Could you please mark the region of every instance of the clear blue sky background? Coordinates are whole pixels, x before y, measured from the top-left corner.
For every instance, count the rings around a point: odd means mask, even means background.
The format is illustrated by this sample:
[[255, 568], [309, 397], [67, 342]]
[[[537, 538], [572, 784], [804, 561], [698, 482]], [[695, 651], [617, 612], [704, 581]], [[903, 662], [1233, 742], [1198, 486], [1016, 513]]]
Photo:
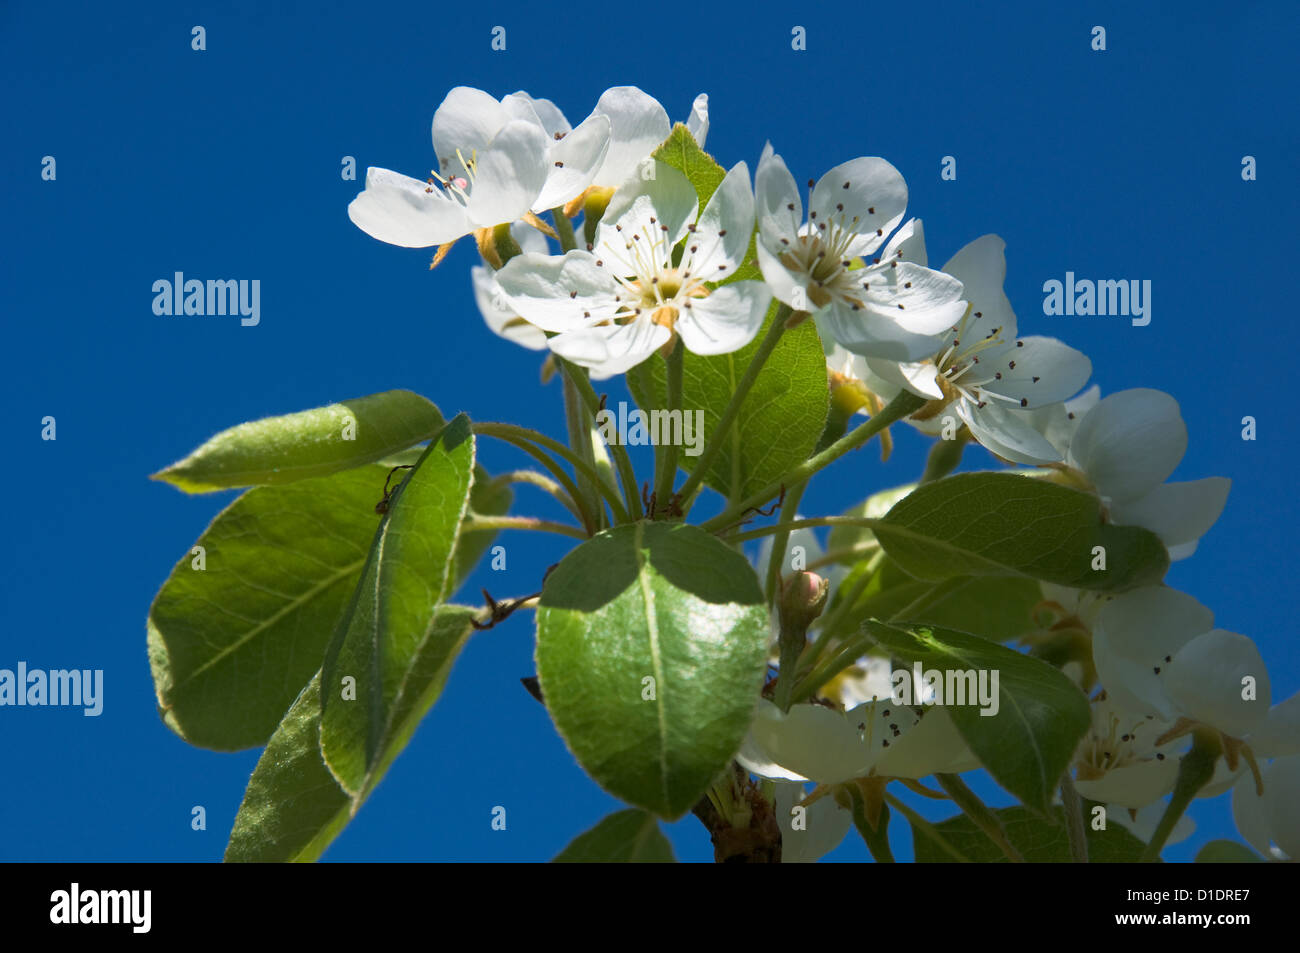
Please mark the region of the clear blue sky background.
[[[479, 420], [508, 419], [562, 436], [558, 386], [539, 386], [537, 356], [491, 336], [470, 297], [471, 242], [430, 274], [427, 253], [383, 246], [350, 225], [345, 208], [361, 184], [340, 179], [341, 157], [421, 175], [431, 166], [430, 116], [448, 89], [458, 84], [551, 97], [576, 124], [608, 85], [639, 84], [682, 120], [696, 92], [711, 94], [710, 150], [725, 164], [755, 161], [769, 138], [801, 180], [857, 155], [884, 155], [903, 172], [937, 264], [982, 233], [1007, 239], [1008, 291], [1026, 333], [1054, 334], [1089, 353], [1104, 393], [1139, 385], [1166, 389], [1180, 400], [1192, 441], [1176, 479], [1226, 474], [1234, 485], [1223, 519], [1168, 579], [1215, 609], [1219, 625], [1252, 635], [1268, 659], [1276, 699], [1300, 686], [1294, 620], [1299, 617], [1293, 320], [1297, 134], [1294, 6], [1282, 3], [1052, 4], [783, 4], [725, 5], [493, 4], [165, 3], [117, 5], [11, 2], [0, 5], [0, 62], [5, 73], [3, 283], [3, 606], [0, 666], [104, 668], [107, 708], [97, 720], [64, 709], [0, 709], [0, 859], [218, 859], [257, 753], [220, 754], [189, 748], [158, 720], [145, 650], [146, 609], [170, 569], [233, 494], [191, 498], [146, 478], [226, 425], [402, 386]], [[546, 860], [618, 804], [586, 779], [518, 678], [532, 673], [532, 619], [525, 614], [471, 642], [440, 701], [371, 801], [325, 856], [329, 859]], [[1121, 318], [1043, 317], [1041, 284], [1070, 270], [1081, 277], [1151, 279], [1154, 319], [1142, 329]], [[262, 324], [243, 329], [235, 318], [155, 317], [150, 284], [178, 270], [196, 278], [261, 278]], [[919, 474], [925, 444], [901, 432], [899, 452], [883, 467], [874, 449], [854, 455], [815, 482], [809, 494], [828, 513]], [[531, 591], [564, 542], [510, 535], [508, 573], [479, 572], [461, 600], [485, 584], [500, 596]], [[1227, 798], [1195, 806], [1196, 843], [1232, 833]], [[709, 859], [707, 836], [691, 817], [668, 829], [681, 859]], [[480, 458], [493, 471], [524, 465], [511, 451], [484, 441]], [[518, 512], [550, 514], [545, 497], [523, 488]], [[1242, 156], [1258, 157], [1259, 181], [1241, 181]], [[57, 416], [58, 441], [40, 441], [42, 416]], [[957, 157], [958, 180], [940, 181], [941, 156]], [[508, 808], [508, 831], [489, 829], [492, 806]], [[1258, 418], [1258, 441], [1240, 440], [1242, 416]], [[492, 26], [507, 27], [507, 52], [489, 49]], [[206, 806], [208, 830], [190, 830], [190, 808]], [[806, 26], [808, 51], [791, 51], [792, 26]], [[1090, 29], [1106, 26], [1108, 50], [1092, 52]], [[42, 156], [57, 157], [57, 181], [41, 181]], [[190, 50], [193, 25], [207, 28], [207, 51]], [[853, 835], [835, 859], [867, 856]], [[905, 824], [894, 841], [910, 856]], [[993, 463], [976, 449], [966, 466]]]

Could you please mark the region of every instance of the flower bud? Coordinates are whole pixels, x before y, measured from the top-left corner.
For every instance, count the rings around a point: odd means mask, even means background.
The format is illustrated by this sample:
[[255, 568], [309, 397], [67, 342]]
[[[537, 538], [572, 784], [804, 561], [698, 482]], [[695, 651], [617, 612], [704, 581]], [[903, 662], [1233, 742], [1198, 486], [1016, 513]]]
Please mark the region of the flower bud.
[[784, 582], [779, 608], [782, 631], [804, 634], [815, 619], [821, 615], [826, 604], [829, 590], [829, 581], [814, 572], [801, 571], [794, 574]]

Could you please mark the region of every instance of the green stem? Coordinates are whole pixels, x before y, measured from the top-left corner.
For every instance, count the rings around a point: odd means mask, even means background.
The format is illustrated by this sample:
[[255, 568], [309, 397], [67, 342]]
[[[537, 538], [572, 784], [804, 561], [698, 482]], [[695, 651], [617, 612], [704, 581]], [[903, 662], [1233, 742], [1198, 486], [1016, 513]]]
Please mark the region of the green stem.
[[494, 486], [505, 486], [513, 484], [527, 484], [537, 487], [555, 498], [582, 522], [582, 511], [559, 483], [536, 471], [530, 470], [517, 470], [503, 473], [493, 478], [491, 482]]
[[[657, 465], [656, 499], [659, 506], [667, 504], [672, 496], [677, 467], [678, 447], [676, 441], [670, 439], [667, 443], [656, 447]], [[681, 341], [674, 341], [672, 351], [666, 358], [667, 409], [671, 418], [675, 414], [680, 417], [682, 406], [682, 398], [685, 348]]]
[[778, 598], [780, 581], [784, 575], [784, 561], [794, 515], [808, 484], [804, 483], [789, 490], [785, 499], [777, 525], [767, 569], [766, 581], [767, 602], [772, 603]]
[[526, 517], [496, 516], [483, 516], [475, 515], [467, 518], [462, 525], [462, 532], [513, 529], [549, 532], [585, 540], [588, 536], [581, 528], [566, 524]]
[[1088, 863], [1089, 861], [1082, 800], [1073, 784], [1068, 767], [1061, 779], [1060, 787], [1068, 837], [1073, 861], [1077, 863]]
[[895, 863], [887, 833], [890, 813], [888, 805], [882, 804], [876, 828], [872, 828], [865, 816], [865, 800], [862, 794], [855, 786], [848, 786], [852, 803], [852, 821], [862, 837], [874, 861], [878, 863]]
[[511, 424], [492, 422], [472, 424], [473, 433], [494, 437], [513, 444], [528, 452], [545, 465], [560, 482], [574, 497], [580, 507], [584, 504], [581, 496], [567, 474], [547, 454], [538, 452], [538, 448], [545, 448], [572, 465], [577, 472], [589, 478], [609, 502], [617, 518], [621, 521], [627, 521], [627, 515], [616, 493], [605, 485], [593, 467], [586, 464], [571, 450], [559, 442], [537, 431]]
[[879, 550], [879, 545], [873, 541], [867, 541], [844, 547], [839, 547], [827, 550], [821, 557], [808, 563], [806, 567], [806, 571], [814, 571], [825, 566], [840, 563], [846, 560], [854, 560], [860, 557], [868, 557]]
[[710, 436], [701, 454], [696, 460], [691, 474], [683, 486], [681, 492], [682, 498], [687, 499], [704, 480], [715, 459], [725, 445], [727, 437], [745, 399], [785, 329], [786, 322], [793, 312], [789, 307], [782, 304], [725, 408], [717, 426]]
[[952, 472], [960, 463], [967, 441], [963, 431], [960, 435], [951, 440], [940, 439], [932, 447], [928, 455], [925, 469], [919, 482], [923, 484], [938, 480]]
[[849, 612], [879, 571], [884, 559], [884, 551], [878, 549], [868, 562], [860, 578], [855, 581], [852, 588], [836, 602], [834, 609], [825, 617], [808, 662], [810, 667], [816, 664], [824, 648], [843, 619]]
[[[823, 527], [848, 526], [874, 529], [882, 524], [883, 520], [877, 518], [840, 516], [828, 516], [791, 520], [786, 523], [779, 522], [770, 526], [763, 527], [724, 537], [726, 543], [739, 543], [797, 529]], [[787, 492], [787, 502], [791, 495]], [[789, 507], [788, 501], [783, 508]]]
[[1178, 775], [1170, 801], [1150, 841], [1139, 858], [1139, 862], [1159, 862], [1160, 853], [1174, 828], [1196, 795], [1213, 777], [1218, 759], [1222, 751], [1222, 745], [1216, 734], [1207, 729], [1196, 729], [1193, 746], [1181, 760]]
[[777, 495], [783, 486], [789, 487], [805, 481], [814, 474], [849, 452], [860, 447], [891, 424], [920, 408], [925, 403], [924, 399], [904, 390], [879, 413], [873, 416], [826, 449], [797, 466], [763, 489], [730, 506], [722, 513], [701, 524], [706, 531], [714, 532], [736, 524], [750, 508], [763, 504]]
[[884, 796], [887, 804], [905, 816], [915, 831], [920, 831], [933, 841], [958, 862], [969, 863], [969, 859], [959, 851], [931, 824], [910, 807], [895, 796], [887, 792]]
[[[563, 397], [565, 417], [570, 446], [576, 455], [592, 472], [596, 473], [594, 452], [591, 441], [592, 437], [589, 421], [582, 405], [574, 379], [578, 371], [565, 360], [561, 365], [563, 377]], [[577, 483], [583, 498], [589, 502], [596, 519], [595, 527], [597, 531], [604, 528], [604, 509], [599, 500], [598, 491], [603, 484], [598, 475], [593, 479], [578, 473]]]
[[[626, 448], [621, 442], [611, 443], [606, 441], [616, 466], [628, 510], [633, 519], [641, 519], [642, 510], [638, 486], [633, 466]], [[600, 407], [600, 402], [586, 374], [573, 376], [574, 384], [581, 398], [594, 419]]]
[[562, 208], [557, 207], [551, 211], [554, 226], [562, 251], [567, 252], [577, 247], [572, 225]]
[[1018, 850], [1010, 843], [999, 819], [956, 774], [938, 773], [935, 777], [940, 786], [972, 821], [993, 841], [1012, 862], [1023, 863], [1024, 859]]

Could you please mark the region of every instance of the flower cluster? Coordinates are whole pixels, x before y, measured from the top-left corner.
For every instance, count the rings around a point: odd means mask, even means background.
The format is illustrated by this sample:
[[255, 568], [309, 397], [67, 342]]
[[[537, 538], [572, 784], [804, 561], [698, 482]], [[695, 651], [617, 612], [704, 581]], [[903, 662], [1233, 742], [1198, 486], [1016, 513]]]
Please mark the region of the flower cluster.
[[[882, 157], [850, 158], [801, 186], [770, 142], [760, 150], [753, 173], [743, 160], [719, 171], [707, 189], [659, 148], [675, 131], [661, 103], [635, 87], [610, 88], [576, 128], [553, 103], [518, 92], [499, 99], [462, 86], [450, 92], [433, 116], [434, 171], [424, 180], [373, 167], [348, 213], [355, 224], [376, 239], [406, 247], [439, 247], [435, 265], [459, 237], [475, 235], [483, 261], [471, 271], [476, 301], [491, 332], [604, 380], [681, 349], [702, 357], [733, 353], [753, 342], [766, 325], [793, 329], [810, 318], [824, 348], [832, 405], [872, 417], [907, 400], [906, 424], [946, 441], [973, 442], [1040, 479], [1093, 495], [1107, 524], [1150, 530], [1176, 560], [1190, 556], [1225, 508], [1230, 481], [1219, 477], [1168, 483], [1187, 449], [1188, 431], [1174, 397], [1141, 387], [1099, 397], [1088, 356], [1055, 338], [1023, 333], [1005, 290], [1005, 241], [996, 235], [978, 236], [938, 269], [929, 265], [922, 220], [906, 217], [908, 190], [902, 174]], [[1191, 748], [1215, 752], [1214, 777], [1195, 792], [1208, 798], [1229, 791], [1242, 836], [1266, 856], [1300, 858], [1300, 695], [1274, 705], [1265, 664], [1251, 638], [1215, 627], [1212, 613], [1189, 595], [1155, 584], [1111, 596], [1043, 583], [1039, 612], [1049, 623], [1018, 634], [1038, 657], [1052, 659], [1088, 697], [1092, 722], [1067, 771], [1075, 789], [1145, 840], [1154, 834]], [[861, 654], [804, 700], [783, 704], [766, 692], [735, 760], [767, 786], [783, 828], [786, 859], [814, 860], [837, 845], [850, 826], [847, 788], [975, 770], [981, 763], [944, 708], [923, 706], [924, 684], [900, 705], [885, 657]], [[761, 555], [758, 575], [782, 581], [787, 544], [818, 565], [841, 596], [878, 544], [869, 539], [848, 558], [824, 551], [810, 529], [797, 529]], [[848, 640], [822, 619], [794, 647], [814, 662]], [[702, 151], [709, 125], [707, 96], [692, 103], [685, 130]], [[788, 814], [801, 802], [810, 809], [808, 827], [789, 827]], [[831, 601], [827, 618], [847, 612], [856, 593]], [[779, 641], [774, 630], [772, 666], [782, 678]], [[1187, 835], [1185, 818], [1164, 839]]]

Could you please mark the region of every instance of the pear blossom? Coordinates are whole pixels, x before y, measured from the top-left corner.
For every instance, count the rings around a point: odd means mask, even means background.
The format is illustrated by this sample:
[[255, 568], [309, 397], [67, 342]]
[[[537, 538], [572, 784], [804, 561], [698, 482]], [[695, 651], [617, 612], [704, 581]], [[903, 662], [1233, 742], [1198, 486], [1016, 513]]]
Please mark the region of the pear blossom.
[[913, 232], [906, 227], [890, 241], [881, 257], [858, 269], [854, 260], [877, 251], [902, 221], [908, 193], [902, 176], [889, 162], [877, 157], [861, 157], [831, 168], [812, 188], [806, 224], [798, 188], [783, 160], [766, 144], [756, 174], [759, 235], [756, 246], [759, 266], [775, 297], [793, 309], [818, 314], [818, 327], [852, 353], [912, 361], [928, 355], [934, 347], [928, 338], [956, 324], [965, 309], [960, 281], [900, 258]]
[[1085, 355], [1053, 338], [1036, 336], [1018, 337], [1016, 317], [1003, 288], [1006, 270], [1003, 239], [988, 234], [969, 243], [944, 265], [943, 272], [959, 280], [970, 305], [948, 331], [938, 336], [930, 356], [921, 361], [901, 362], [868, 357], [869, 370], [895, 387], [930, 399], [928, 405], [912, 417], [918, 421], [932, 420], [950, 410], [967, 426], [975, 440], [1005, 460], [1037, 465], [1059, 462], [1063, 455], [1035, 428], [1033, 418], [1025, 412], [1062, 401], [1077, 393], [1091, 375], [1091, 363]]
[[[741, 281], [714, 287], [737, 270], [744, 257], [753, 226], [753, 198], [745, 163], [738, 163], [727, 174], [701, 213], [694, 188], [681, 172], [656, 160], [654, 177], [633, 179], [615, 193], [599, 225], [592, 250], [573, 250], [562, 256], [519, 254], [495, 275], [508, 301], [525, 320], [556, 335], [547, 342], [554, 352], [602, 376], [622, 373], [679, 338], [689, 351], [705, 355], [728, 353], [746, 345], [761, 327], [771, 296], [761, 281]], [[673, 247], [689, 235], [680, 263], [673, 265]]]
[[1168, 548], [1172, 559], [1183, 559], [1194, 551], [1201, 536], [1216, 522], [1224, 507], [1231, 484], [1227, 478], [1213, 477], [1187, 482], [1165, 482], [1180, 463], [1187, 449], [1187, 430], [1176, 399], [1161, 391], [1139, 387], [1107, 396], [1081, 416], [1057, 413], [1039, 422], [1046, 428], [1056, 429], [1047, 439], [1065, 442], [1068, 450], [1065, 462], [1094, 487], [1106, 505], [1112, 523], [1142, 526], [1159, 535]]
[[1102, 685], [1119, 706], [1135, 713], [1152, 714], [1167, 721], [1181, 719], [1212, 727], [1231, 739], [1242, 739], [1266, 722], [1271, 696], [1268, 672], [1254, 642], [1244, 635], [1213, 628], [1213, 612], [1190, 596], [1168, 587], [1147, 587], [1119, 595], [1099, 611], [1093, 633], [1093, 659]]
[[352, 222], [376, 239], [404, 247], [425, 247], [448, 244], [469, 233], [509, 223], [564, 204], [582, 193], [602, 166], [610, 147], [610, 120], [594, 114], [574, 130], [553, 103], [518, 92], [498, 100], [482, 90], [469, 87], [453, 88], [434, 113], [432, 128], [433, 145], [439, 168], [429, 180], [419, 180], [382, 168], [368, 168], [365, 189], [347, 208]]
[[961, 737], [947, 712], [941, 707], [928, 708], [920, 715], [915, 708], [884, 698], [841, 712], [815, 704], [795, 704], [786, 714], [768, 700], [761, 700], [748, 734], [735, 760], [758, 777], [832, 785], [867, 776], [917, 778], [940, 772], [958, 772], [975, 769], [980, 765]]
[[[495, 279], [495, 271], [482, 265], [476, 265], [471, 268], [471, 280], [476, 303], [486, 323], [495, 334], [531, 350], [547, 350], [547, 337], [544, 331], [530, 324], [518, 315], [509, 304]], [[546, 254], [549, 249], [545, 236], [534, 228], [516, 222], [511, 228], [511, 233], [523, 252]]]
[[1172, 727], [1172, 722], [1149, 715], [1128, 713], [1104, 695], [1091, 703], [1092, 722], [1089, 731], [1081, 742], [1075, 756], [1076, 788], [1080, 794], [1095, 801], [1108, 802], [1130, 809], [1139, 809], [1164, 797], [1173, 789], [1178, 773], [1178, 758], [1186, 747], [1186, 738], [1157, 744], [1157, 740]]

